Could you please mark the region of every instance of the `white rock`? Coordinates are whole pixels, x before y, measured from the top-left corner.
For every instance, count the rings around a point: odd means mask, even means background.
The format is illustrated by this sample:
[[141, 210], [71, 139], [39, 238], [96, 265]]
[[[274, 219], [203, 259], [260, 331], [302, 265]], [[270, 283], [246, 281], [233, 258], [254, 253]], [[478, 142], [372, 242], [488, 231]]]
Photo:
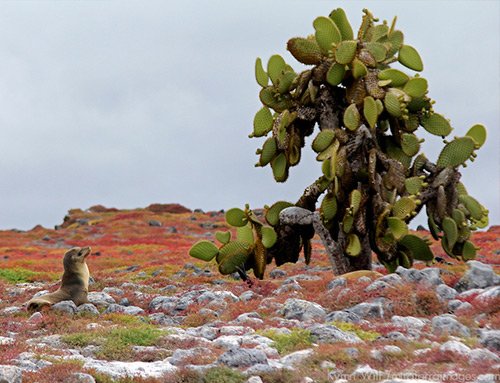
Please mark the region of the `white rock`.
[[407, 328], [414, 328], [418, 330], [421, 330], [429, 321], [428, 319], [409, 316], [398, 316], [396, 315], [391, 318], [391, 320], [395, 325]]
[[442, 352], [449, 352], [458, 354], [466, 356], [472, 351], [469, 347], [458, 341], [451, 340], [442, 344], [438, 349]]
[[304, 349], [306, 350], [302, 350], [291, 353], [281, 358], [280, 363], [286, 366], [288, 366], [292, 367], [300, 363], [307, 358], [314, 352], [313, 349]]
[[249, 378], [246, 383], [263, 383], [262, 379], [258, 376], [253, 376]]
[[248, 334], [255, 333], [254, 329], [250, 327], [240, 326], [224, 326], [219, 329], [219, 332], [222, 336], [227, 335], [244, 335]]
[[15, 342], [14, 339], [10, 338], [11, 337], [6, 337], [0, 336], [0, 345], [9, 345], [14, 343]]
[[111, 378], [116, 379], [127, 377], [156, 378], [161, 378], [164, 374], [176, 371], [178, 369], [166, 360], [151, 362], [130, 362], [110, 361], [98, 360], [88, 358], [82, 368], [89, 369], [93, 369], [99, 372], [110, 376]]
[[212, 343], [217, 346], [226, 349], [230, 349], [235, 347], [239, 347], [241, 345], [243, 337], [238, 335], [224, 335], [215, 339]]
[[0, 382], [11, 383], [21, 383], [22, 381], [22, 371], [19, 367], [7, 365], [0, 365]]

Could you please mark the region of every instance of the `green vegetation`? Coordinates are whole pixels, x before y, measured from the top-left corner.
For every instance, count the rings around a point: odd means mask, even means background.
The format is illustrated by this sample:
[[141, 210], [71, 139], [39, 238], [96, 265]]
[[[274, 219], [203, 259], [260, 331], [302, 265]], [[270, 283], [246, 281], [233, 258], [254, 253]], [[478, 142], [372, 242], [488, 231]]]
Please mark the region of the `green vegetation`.
[[165, 333], [151, 325], [145, 324], [138, 324], [133, 327], [123, 328], [104, 329], [92, 332], [83, 332], [65, 335], [62, 338], [63, 341], [73, 347], [84, 347], [90, 345], [97, 345], [101, 347], [97, 355], [98, 357], [109, 360], [127, 360], [130, 356], [130, 347], [135, 345], [140, 346], [150, 346], [155, 345], [161, 336]]
[[292, 329], [290, 334], [284, 334], [271, 330], [261, 332], [260, 334], [269, 338], [275, 342], [271, 345], [278, 351], [280, 355], [285, 355], [295, 351], [301, 350], [309, 348], [313, 344], [310, 331], [301, 329]]
[[358, 336], [358, 337], [364, 341], [372, 341], [376, 339], [381, 336], [381, 334], [375, 331], [364, 330], [352, 323], [344, 322], [332, 322], [331, 324], [343, 331], [351, 332]]
[[27, 269], [21, 268], [16, 268], [12, 269], [0, 269], [0, 278], [7, 281], [11, 283], [19, 283], [32, 282], [34, 277], [37, 273], [34, 272]]
[[[263, 105], [254, 116], [252, 137], [265, 139], [261, 149], [257, 150], [259, 168], [269, 166], [276, 182], [286, 182], [291, 168], [299, 163], [308, 137], [312, 136], [311, 145], [321, 170], [319, 178], [307, 188], [296, 203], [281, 201], [265, 207], [264, 217], [258, 217], [247, 205], [245, 209], [233, 208], [226, 212], [226, 222], [237, 229], [237, 238], [232, 241], [230, 232], [220, 232], [215, 236], [222, 245], [218, 246], [209, 241], [199, 241], [190, 249], [190, 255], [204, 261], [217, 260], [221, 274], [239, 273], [245, 279], [247, 270], [252, 270], [257, 278], [262, 279], [267, 265], [274, 260], [278, 266], [286, 262], [296, 262], [302, 250], [307, 264], [311, 258], [311, 239], [317, 232], [325, 245], [334, 273], [339, 274], [362, 269], [371, 269], [371, 253], [375, 252], [380, 262], [392, 273], [398, 266], [410, 268], [415, 260], [431, 263], [434, 258], [427, 239], [408, 233], [408, 225], [425, 206], [430, 232], [449, 256], [465, 261], [476, 257], [476, 248], [470, 240], [472, 231], [488, 226], [488, 210], [468, 193], [460, 178], [459, 167], [475, 160], [477, 151], [486, 141], [486, 128], [480, 124], [473, 125], [463, 136], [446, 141], [453, 129], [451, 122], [434, 110], [434, 101], [428, 96], [429, 82], [418, 73], [424, 70], [423, 60], [416, 49], [407, 43], [403, 32], [396, 28], [396, 20], [380, 22], [365, 8], [359, 31], [355, 34], [344, 11], [339, 7], [326, 16], [320, 16], [313, 21], [314, 33], [306, 37], [294, 37], [287, 42], [287, 49], [297, 61], [309, 67], [298, 74], [280, 55], [272, 55], [265, 65], [259, 57], [255, 64], [255, 78], [260, 87], [259, 98]], [[437, 159], [431, 162], [421, 150], [421, 134], [441, 137], [444, 145]], [[390, 67], [397, 61], [412, 72], [406, 72]]]

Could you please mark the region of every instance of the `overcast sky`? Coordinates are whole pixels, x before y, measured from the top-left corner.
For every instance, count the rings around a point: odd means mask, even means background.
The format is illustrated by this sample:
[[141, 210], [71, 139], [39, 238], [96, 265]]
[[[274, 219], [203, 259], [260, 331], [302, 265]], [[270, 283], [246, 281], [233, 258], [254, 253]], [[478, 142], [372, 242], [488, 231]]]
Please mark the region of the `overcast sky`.
[[[0, 12], [0, 228], [30, 229], [38, 223], [50, 227], [59, 223], [69, 208], [87, 208], [96, 204], [121, 208], [143, 207], [156, 202], [163, 203], [178, 202], [188, 207], [211, 210], [241, 206], [248, 202], [255, 208], [280, 199], [297, 200], [305, 187], [320, 175], [320, 167], [311, 153], [304, 155], [302, 163], [292, 169], [288, 183], [275, 184], [269, 167], [255, 168], [255, 149], [261, 146], [262, 139], [249, 139], [254, 114], [260, 107], [253, 70], [255, 58], [279, 53], [297, 69], [301, 69], [284, 48], [289, 37], [311, 35], [313, 19], [340, 6], [345, 9], [354, 28], [358, 27], [365, 6], [383, 20], [398, 15], [398, 26], [405, 34], [405, 41], [419, 50], [424, 62], [423, 76], [429, 80], [430, 96], [437, 101], [434, 109], [451, 119], [455, 135], [462, 135], [476, 122], [485, 123], [490, 134], [475, 163], [463, 170], [463, 179], [470, 192], [490, 209], [490, 222], [500, 224], [499, 95], [499, 24], [500, 2], [496, 1], [258, 1], [254, 0], [194, 1], [122, 1], [2, 1]], [[430, 158], [436, 159], [442, 144], [438, 137], [424, 135]]]

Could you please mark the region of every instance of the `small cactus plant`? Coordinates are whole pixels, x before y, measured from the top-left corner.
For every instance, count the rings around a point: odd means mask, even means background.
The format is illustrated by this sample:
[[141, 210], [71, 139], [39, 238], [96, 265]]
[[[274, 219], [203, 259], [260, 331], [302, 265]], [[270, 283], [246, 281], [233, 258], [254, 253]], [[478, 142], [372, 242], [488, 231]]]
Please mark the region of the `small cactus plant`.
[[[311, 239], [316, 232], [325, 245], [335, 273], [371, 268], [371, 253], [375, 252], [380, 262], [392, 273], [399, 265], [410, 268], [414, 260], [432, 262], [433, 257], [428, 240], [408, 233], [408, 224], [425, 206], [431, 235], [440, 240], [444, 250], [449, 256], [463, 260], [473, 259], [477, 250], [470, 240], [471, 232], [488, 225], [488, 210], [468, 194], [460, 179], [458, 168], [475, 159], [476, 151], [485, 143], [486, 131], [484, 125], [476, 124], [463, 136], [444, 142], [444, 146], [435, 163], [420, 152], [423, 140], [417, 136], [419, 128], [444, 140], [453, 130], [450, 121], [433, 109], [434, 102], [428, 95], [428, 81], [419, 74], [424, 67], [418, 51], [406, 43], [403, 33], [396, 28], [396, 17], [390, 25], [385, 21], [381, 23], [365, 8], [359, 30], [355, 36], [344, 11], [339, 8], [332, 11], [328, 17], [321, 16], [313, 21], [314, 33], [309, 36], [291, 38], [287, 44], [287, 49], [297, 61], [310, 67], [298, 73], [279, 55], [270, 56], [265, 70], [260, 57], [255, 62], [255, 77], [261, 88], [259, 98], [263, 105], [255, 115], [252, 137], [265, 137], [256, 166], [270, 166], [276, 182], [286, 182], [292, 167], [299, 163], [307, 137], [313, 136], [311, 144], [321, 165], [321, 175], [304, 193], [296, 203], [281, 201], [265, 207], [265, 223], [249, 209], [230, 209], [226, 215], [228, 224], [237, 227], [237, 240], [230, 240], [230, 232], [217, 234], [217, 238], [222, 245], [219, 249], [209, 241], [201, 241], [194, 245], [189, 254], [206, 261], [216, 257], [221, 273], [239, 272], [243, 277], [250, 268], [258, 278], [263, 278], [266, 264], [274, 260], [277, 265], [297, 261], [302, 250], [307, 264], [311, 258]], [[396, 61], [409, 69], [410, 74], [390, 66]]]

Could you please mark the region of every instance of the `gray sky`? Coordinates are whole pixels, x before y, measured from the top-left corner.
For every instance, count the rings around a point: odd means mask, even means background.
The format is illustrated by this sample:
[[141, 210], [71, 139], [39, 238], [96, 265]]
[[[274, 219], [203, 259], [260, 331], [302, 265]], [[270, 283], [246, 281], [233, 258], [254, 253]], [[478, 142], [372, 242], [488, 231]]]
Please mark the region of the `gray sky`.
[[[248, 201], [254, 208], [281, 199], [296, 200], [307, 185], [320, 175], [320, 168], [309, 149], [300, 165], [292, 169], [288, 183], [275, 184], [270, 168], [253, 168], [256, 161], [255, 149], [261, 146], [263, 139], [248, 139], [254, 114], [260, 107], [253, 69], [255, 58], [280, 53], [296, 70], [301, 69], [284, 48], [289, 37], [311, 35], [313, 19], [340, 6], [345, 9], [355, 29], [359, 26], [363, 8], [368, 7], [377, 17], [390, 20], [398, 14], [398, 26], [405, 34], [405, 42], [417, 48], [423, 59], [425, 68], [422, 75], [429, 80], [430, 96], [437, 101], [434, 109], [451, 119], [455, 135], [462, 135], [476, 122], [484, 123], [489, 130], [489, 136], [475, 163], [463, 170], [463, 179], [470, 192], [490, 209], [490, 223], [500, 223], [499, 96], [499, 27], [500, 1], [259, 1], [254, 0], [194, 1], [149, 1], [20, 1], [2, 2], [0, 22], [0, 228], [28, 229], [39, 223], [49, 227], [60, 222], [69, 208], [87, 208], [95, 204], [124, 208], [142, 207], [154, 202], [179, 202], [189, 207], [210, 210], [242, 206]], [[431, 160], [436, 159], [442, 144], [438, 137], [424, 135]]]

